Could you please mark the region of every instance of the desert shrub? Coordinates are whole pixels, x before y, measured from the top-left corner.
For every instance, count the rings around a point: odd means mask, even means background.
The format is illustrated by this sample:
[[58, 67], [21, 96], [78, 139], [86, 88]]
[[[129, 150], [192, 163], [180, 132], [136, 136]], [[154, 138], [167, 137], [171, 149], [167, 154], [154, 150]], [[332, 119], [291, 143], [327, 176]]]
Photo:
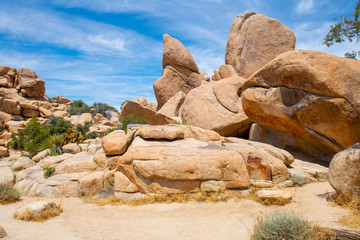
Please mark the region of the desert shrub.
[[53, 167], [46, 167], [48, 168], [43, 168], [43, 174], [45, 179], [49, 178], [55, 171], [55, 168]]
[[94, 102], [92, 106], [90, 107], [93, 108], [94, 108], [96, 113], [100, 113], [104, 116], [106, 116], [106, 113], [104, 113], [108, 110], [116, 112], [117, 112], [119, 111], [115, 108], [105, 103], [98, 102]]
[[32, 155], [34, 155], [43, 150], [46, 149], [45, 143], [46, 139], [50, 136], [50, 127], [41, 124], [36, 116], [32, 116], [34, 117], [26, 124], [25, 124], [24, 128], [17, 133], [13, 135], [12, 133], [10, 146], [15, 149], [24, 150], [28, 152]]
[[0, 183], [0, 204], [6, 204], [18, 201], [20, 198], [20, 193], [9, 183]]
[[62, 145], [65, 145], [71, 143], [79, 143], [83, 142], [84, 139], [82, 133], [73, 128], [71, 128], [67, 130], [67, 132], [62, 135]]
[[104, 132], [104, 136], [105, 136], [112, 132], [116, 130], [120, 130], [123, 128], [119, 127], [113, 127], [115, 128], [111, 128], [107, 129], [105, 133]]
[[61, 118], [53, 117], [55, 116], [51, 116], [48, 118], [48, 122], [47, 122], [50, 127], [50, 134], [53, 135], [58, 134], [62, 134], [66, 132], [69, 128], [72, 128], [71, 122], [65, 120]]
[[100, 136], [94, 131], [87, 133], [84, 138], [85, 140], [88, 139], [95, 139]]
[[88, 132], [90, 128], [90, 124], [89, 122], [85, 122], [84, 125], [78, 124], [75, 126], [75, 128], [78, 132], [82, 133], [83, 136], [85, 136], [87, 132]]
[[69, 107], [68, 111], [70, 115], [81, 115], [79, 114], [90, 112], [90, 108], [91, 109], [86, 103], [81, 100], [75, 100], [73, 104]]
[[309, 236], [313, 234], [313, 229], [309, 222], [302, 217], [293, 212], [284, 212], [276, 211], [262, 216], [257, 219], [252, 237], [253, 240], [276, 240], [280, 239], [303, 240], [309, 240], [314, 239]]
[[126, 131], [128, 125], [131, 124], [149, 124], [149, 123], [146, 119], [142, 118], [138, 118], [134, 115], [136, 114], [132, 114], [127, 116], [126, 116], [122, 122], [122, 126], [125, 131]]
[[291, 176], [290, 179], [294, 184], [294, 186], [301, 186], [305, 184], [306, 183], [306, 179], [303, 178], [299, 176]]
[[56, 135], [50, 136], [47, 141], [48, 147], [46, 148], [50, 148], [50, 154], [51, 156], [55, 156], [63, 153], [62, 149], [63, 143], [63, 135], [57, 134]]

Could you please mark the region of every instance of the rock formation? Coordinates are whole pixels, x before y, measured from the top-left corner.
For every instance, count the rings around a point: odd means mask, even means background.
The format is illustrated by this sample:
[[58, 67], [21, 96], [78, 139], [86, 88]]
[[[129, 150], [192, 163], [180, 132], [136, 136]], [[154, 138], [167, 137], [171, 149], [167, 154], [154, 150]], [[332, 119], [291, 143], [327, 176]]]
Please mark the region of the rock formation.
[[238, 76], [234, 76], [220, 81], [213, 81], [208, 84], [199, 87], [189, 92], [180, 110], [182, 119], [188, 124], [206, 129], [213, 130], [224, 136], [240, 136], [242, 135], [246, 137], [252, 121], [246, 116], [242, 109], [241, 96], [242, 86], [245, 81], [246, 80]]
[[173, 38], [166, 34], [164, 34], [163, 39], [164, 43], [163, 52], [163, 72], [162, 77], [155, 81], [153, 86], [159, 109], [171, 98], [178, 92], [181, 91], [186, 94], [192, 89], [197, 87], [201, 85], [202, 78], [196, 63], [191, 54], [181, 42], [174, 38]]
[[283, 54], [279, 56], [250, 77], [244, 84], [243, 101], [243, 110], [250, 118], [258, 123], [259, 128], [253, 139], [267, 142], [279, 147], [292, 146], [315, 156], [330, 156], [360, 141], [360, 62], [320, 52], [295, 50]]
[[253, 73], [280, 54], [295, 49], [295, 36], [291, 30], [276, 19], [270, 18], [261, 14], [257, 14], [253, 12], [245, 12], [237, 17], [233, 22], [229, 34], [226, 48], [225, 63], [233, 66], [240, 77], [248, 78]]
[[335, 189], [337, 193], [350, 199], [356, 200], [360, 200], [360, 143], [357, 143], [349, 148], [338, 153], [334, 156], [330, 163], [329, 170], [329, 182], [334, 189]]

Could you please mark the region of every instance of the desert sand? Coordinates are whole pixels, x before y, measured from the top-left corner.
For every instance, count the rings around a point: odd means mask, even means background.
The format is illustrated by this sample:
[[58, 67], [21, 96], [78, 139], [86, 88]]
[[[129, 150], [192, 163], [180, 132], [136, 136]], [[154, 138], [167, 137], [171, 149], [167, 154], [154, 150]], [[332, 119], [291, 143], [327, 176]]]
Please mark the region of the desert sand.
[[279, 210], [293, 210], [304, 215], [308, 220], [318, 222], [321, 226], [347, 228], [337, 223], [337, 219], [347, 213], [347, 210], [326, 201], [325, 196], [333, 191], [328, 182], [320, 182], [306, 185], [302, 187], [297, 187], [289, 189], [294, 193], [293, 202], [284, 206], [264, 206], [257, 202], [246, 199], [232, 199], [226, 202], [208, 203], [191, 202], [185, 203], [161, 203], [138, 206], [114, 206], [110, 205], [100, 206], [94, 204], [86, 203], [79, 198], [54, 199], [61, 202], [64, 212], [59, 216], [42, 223], [16, 220], [12, 217], [16, 208], [30, 202], [38, 200], [48, 200], [48, 198], [28, 197], [22, 197], [21, 202], [0, 206], [0, 224], [7, 231], [8, 235], [5, 239], [31, 240], [50, 239], [54, 240], [97, 239], [158, 239], [229, 239], [246, 240], [250, 238], [257, 216], [270, 211]]

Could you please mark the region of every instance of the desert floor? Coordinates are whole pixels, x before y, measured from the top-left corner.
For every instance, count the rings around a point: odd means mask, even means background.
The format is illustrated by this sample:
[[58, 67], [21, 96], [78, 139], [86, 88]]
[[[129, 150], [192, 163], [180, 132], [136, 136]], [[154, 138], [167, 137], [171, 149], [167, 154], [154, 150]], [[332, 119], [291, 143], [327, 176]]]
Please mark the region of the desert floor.
[[138, 206], [115, 206], [109, 205], [101, 206], [84, 202], [81, 198], [74, 198], [54, 199], [61, 202], [64, 212], [59, 216], [42, 223], [16, 220], [12, 216], [16, 208], [28, 202], [45, 199], [41, 198], [22, 197], [22, 201], [7, 205], [0, 205], [0, 224], [7, 231], [8, 235], [5, 239], [33, 240], [48, 239], [54, 240], [61, 239], [71, 240], [76, 239], [158, 239], [228, 239], [249, 239], [257, 217], [263, 213], [276, 210], [293, 210], [304, 215], [308, 220], [317, 222], [323, 226], [345, 228], [336, 222], [339, 217], [347, 214], [347, 210], [326, 201], [324, 196], [333, 190], [328, 182], [320, 182], [290, 189], [294, 194], [293, 201], [285, 206], [265, 206], [252, 200], [242, 199], [232, 199], [226, 202], [208, 203], [189, 202], [185, 203], [161, 203]]

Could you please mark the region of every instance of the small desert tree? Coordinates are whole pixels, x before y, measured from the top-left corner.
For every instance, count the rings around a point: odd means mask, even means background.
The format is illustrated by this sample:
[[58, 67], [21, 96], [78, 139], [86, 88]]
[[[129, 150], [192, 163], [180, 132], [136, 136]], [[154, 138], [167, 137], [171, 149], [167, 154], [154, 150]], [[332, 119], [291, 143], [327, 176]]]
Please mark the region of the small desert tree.
[[[346, 40], [352, 42], [355, 38], [357, 42], [359, 42], [360, 24], [359, 20], [360, 8], [360, 0], [358, 0], [355, 8], [355, 12], [349, 16], [340, 16], [340, 20], [333, 19], [338, 22], [331, 26], [330, 27], [329, 33], [325, 36], [323, 44], [327, 45], [329, 47], [335, 43], [340, 43]], [[345, 53], [345, 57], [355, 59], [357, 59], [357, 56], [360, 57], [360, 51], [354, 51]]]

